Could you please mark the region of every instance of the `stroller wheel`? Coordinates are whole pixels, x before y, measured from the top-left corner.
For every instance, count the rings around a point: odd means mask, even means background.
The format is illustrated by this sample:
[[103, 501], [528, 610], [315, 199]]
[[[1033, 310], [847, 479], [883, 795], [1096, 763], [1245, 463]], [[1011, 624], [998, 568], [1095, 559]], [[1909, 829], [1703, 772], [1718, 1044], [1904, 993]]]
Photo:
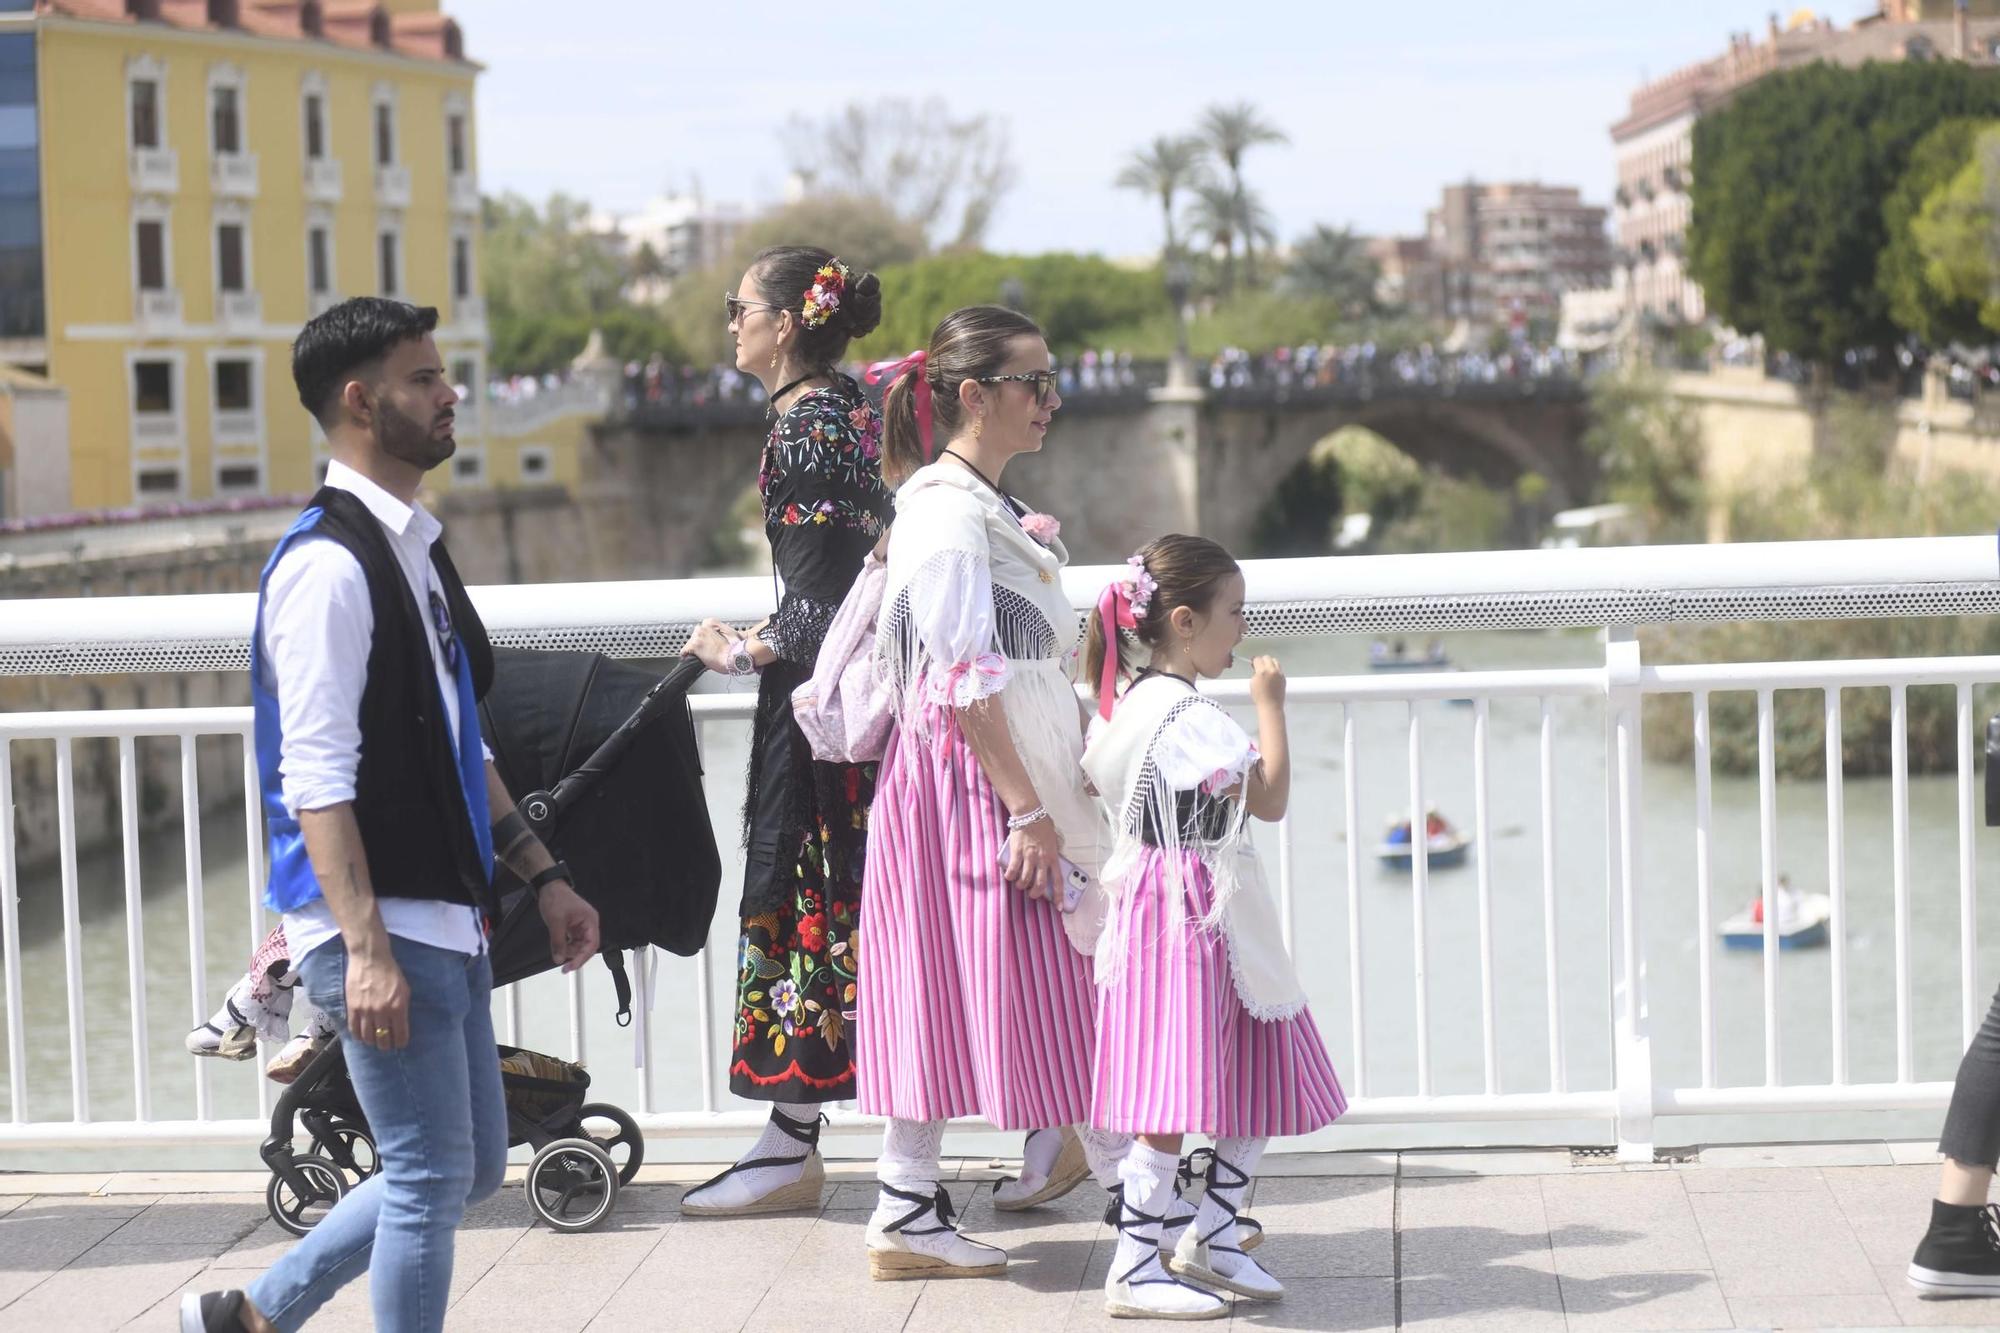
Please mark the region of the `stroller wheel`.
[[604, 1149], [590, 1139], [572, 1138], [553, 1141], [537, 1153], [528, 1170], [524, 1188], [532, 1212], [554, 1230], [577, 1233], [595, 1227], [609, 1214], [615, 1202], [619, 1184], [616, 1167]]
[[323, 1138], [314, 1140], [313, 1152], [330, 1160], [351, 1178], [352, 1185], [357, 1185], [374, 1175], [381, 1168], [374, 1140], [365, 1127], [349, 1121], [335, 1121]]
[[311, 1154], [294, 1156], [289, 1164], [306, 1185], [303, 1193], [294, 1189], [282, 1175], [274, 1174], [267, 1187], [267, 1209], [274, 1222], [293, 1235], [304, 1236], [346, 1194], [347, 1186], [341, 1170], [326, 1158]]
[[621, 1109], [612, 1104], [590, 1103], [581, 1107], [579, 1136], [597, 1144], [615, 1164], [621, 1186], [632, 1182], [644, 1160], [644, 1146], [643, 1137], [635, 1121]]

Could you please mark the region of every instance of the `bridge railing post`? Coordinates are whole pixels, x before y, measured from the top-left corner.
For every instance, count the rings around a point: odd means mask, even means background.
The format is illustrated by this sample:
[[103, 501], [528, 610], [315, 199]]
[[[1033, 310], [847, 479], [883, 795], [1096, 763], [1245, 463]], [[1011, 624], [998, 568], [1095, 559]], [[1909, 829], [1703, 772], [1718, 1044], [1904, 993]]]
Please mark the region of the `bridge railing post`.
[[1654, 1154], [1654, 1088], [1640, 923], [1642, 811], [1642, 730], [1641, 653], [1635, 625], [1613, 625], [1606, 629], [1605, 786], [1605, 838], [1609, 969], [1613, 1023], [1613, 1068], [1616, 1099], [1615, 1147], [1620, 1161], [1652, 1162]]

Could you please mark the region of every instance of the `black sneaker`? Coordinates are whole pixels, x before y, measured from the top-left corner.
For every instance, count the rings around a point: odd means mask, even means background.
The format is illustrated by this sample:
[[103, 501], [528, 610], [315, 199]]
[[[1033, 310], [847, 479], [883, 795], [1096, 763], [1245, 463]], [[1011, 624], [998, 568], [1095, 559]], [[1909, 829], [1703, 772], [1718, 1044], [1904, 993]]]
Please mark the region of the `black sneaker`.
[[2000, 1205], [1956, 1206], [1933, 1200], [1931, 1224], [1920, 1243], [1907, 1272], [1909, 1282], [1922, 1297], [1931, 1298], [2000, 1296]]
[[245, 1292], [233, 1289], [228, 1291], [184, 1294], [180, 1309], [180, 1333], [243, 1333], [245, 1326], [242, 1316], [246, 1301]]

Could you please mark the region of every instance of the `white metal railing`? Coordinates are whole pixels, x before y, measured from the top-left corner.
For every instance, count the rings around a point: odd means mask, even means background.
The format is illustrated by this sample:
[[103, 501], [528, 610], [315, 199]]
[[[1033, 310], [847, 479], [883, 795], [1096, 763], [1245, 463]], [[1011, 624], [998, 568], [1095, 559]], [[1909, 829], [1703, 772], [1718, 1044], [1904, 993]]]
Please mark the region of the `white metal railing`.
[[[1253, 625], [1290, 634], [1592, 624], [1604, 631], [1603, 659], [1593, 665], [1519, 670], [1304, 676], [1291, 681], [1294, 727], [1322, 718], [1336, 741], [1346, 844], [1327, 860], [1340, 902], [1312, 904], [1346, 926], [1345, 956], [1319, 951], [1310, 974], [1319, 1011], [1347, 1010], [1340, 1069], [1352, 1096], [1345, 1126], [1429, 1122], [1609, 1123], [1622, 1156], [1650, 1156], [1657, 1115], [1938, 1108], [1950, 1084], [1917, 1077], [1906, 698], [1913, 687], [1956, 691], [1957, 1005], [1960, 1040], [1970, 1040], [1985, 1001], [1977, 953], [1974, 687], [2000, 681], [2000, 657], [1645, 666], [1634, 625], [1684, 619], [1941, 614], [2000, 609], [2000, 568], [1987, 538], [1254, 562], [1246, 567]], [[261, 836], [247, 708], [13, 714], [0, 723], [0, 932], [4, 937], [9, 1116], [0, 1126], [0, 1148], [259, 1140], [265, 1122], [216, 1103], [204, 1061], [188, 1098], [161, 1098], [149, 1048], [145, 981], [162, 973], [145, 951], [134, 747], [142, 737], [180, 741], [189, 1015], [199, 1024], [218, 1000], [207, 949], [197, 739], [231, 737], [242, 750], [249, 940], [261, 934]], [[1828, 1080], [1787, 1078], [1779, 923], [1774, 692], [1820, 691], [1828, 724], [1825, 852], [1831, 909]], [[228, 668], [242, 664], [253, 600], [236, 595], [56, 600], [0, 605], [0, 674]], [[1718, 885], [1711, 696], [1732, 690], [1756, 695], [1758, 883], [1763, 909], [1761, 1082], [1725, 1082], [1718, 1051], [1719, 1024], [1747, 1025], [1751, 1014], [1719, 1011], [1711, 900]], [[132, 1114], [96, 1118], [85, 1008], [71, 757], [78, 740], [110, 737], [118, 744]], [[1364, 873], [1363, 801], [1386, 789], [1421, 813], [1434, 787], [1439, 701], [1471, 701], [1469, 751], [1452, 762], [1471, 771], [1475, 973], [1439, 959], [1437, 882], [1425, 838], [1414, 837], [1407, 944], [1398, 945]], [[771, 609], [766, 578], [474, 589], [474, 598], [496, 641], [666, 656], [701, 615], [752, 621]], [[14, 828], [14, 747], [54, 743], [67, 1049], [36, 1067], [67, 1067], [68, 1115], [33, 1117]], [[1653, 695], [1686, 696], [1693, 717], [1695, 997], [1691, 1012], [1648, 1010], [1648, 975], [1666, 946], [1641, 929], [1646, 907], [1674, 904], [1687, 887], [1644, 883], [1644, 835], [1658, 826], [1642, 790], [1642, 702]], [[711, 949], [689, 962], [646, 951], [634, 960], [642, 998], [678, 974], [695, 989], [693, 1038], [642, 1002], [636, 1020], [638, 1120], [653, 1134], [698, 1134], [755, 1123], [756, 1112], [721, 1109], [716, 1074], [727, 1040]], [[1842, 691], [1888, 690], [1892, 702], [1891, 827], [1858, 833], [1848, 824], [1841, 752]], [[1849, 1058], [1852, 943], [1859, 931], [1888, 929], [1894, 959], [1894, 1078], [1856, 1082]], [[1531, 718], [1530, 739], [1497, 793], [1534, 809], [1535, 860], [1497, 871], [1492, 757], [1496, 709]], [[1556, 799], [1581, 779], [1601, 788], [1602, 881], [1583, 894], [1560, 892], [1559, 868], [1578, 865]], [[499, 1003], [505, 1039], [545, 1020], [557, 986], [566, 989], [569, 1055], [583, 1059], [591, 1040], [581, 974], [513, 986]], [[1887, 921], [1856, 921], [1845, 875], [1850, 835], [1890, 839], [1894, 872]], [[1332, 846], [1301, 841], [1297, 812], [1276, 828], [1279, 899], [1289, 940], [1299, 931], [1301, 861]], [[752, 697], [709, 682], [691, 703], [707, 745], [749, 716]], [[1521, 1027], [1546, 1040], [1545, 1061], [1511, 1056], [1503, 1039], [1502, 985], [1540, 1011]], [[1559, 773], [1564, 719], [1602, 710], [1585, 775]], [[1532, 947], [1501, 947], [1501, 897], [1542, 917]], [[699, 1066], [696, 1104], [662, 1105], [657, 1073]], [[1694, 1078], [1677, 1076], [1655, 1047], [1694, 1025]], [[1407, 975], [1408, 1034], [1393, 1033], [1376, 987]], [[1469, 1077], [1438, 1077], [1439, 1044], [1477, 1046]], [[1113, 568], [1067, 570], [1073, 604], [1088, 606]], [[1388, 717], [1403, 744], [1370, 748], [1361, 733]], [[1220, 681], [1211, 692], [1231, 706], [1248, 702], [1244, 681]], [[1564, 927], [1566, 914], [1589, 914], [1587, 945]], [[733, 938], [733, 922], [719, 919], [712, 945]], [[262, 1114], [270, 1094], [249, 1072]]]

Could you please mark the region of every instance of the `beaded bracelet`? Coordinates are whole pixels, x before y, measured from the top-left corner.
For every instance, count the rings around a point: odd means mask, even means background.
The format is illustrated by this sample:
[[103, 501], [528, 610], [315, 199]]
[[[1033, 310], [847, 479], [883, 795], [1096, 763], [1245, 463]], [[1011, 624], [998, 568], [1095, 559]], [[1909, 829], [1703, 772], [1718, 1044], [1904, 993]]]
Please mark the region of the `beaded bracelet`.
[[1009, 833], [1018, 831], [1049, 817], [1045, 805], [1038, 805], [1031, 810], [1019, 815], [1010, 815], [1006, 822]]

